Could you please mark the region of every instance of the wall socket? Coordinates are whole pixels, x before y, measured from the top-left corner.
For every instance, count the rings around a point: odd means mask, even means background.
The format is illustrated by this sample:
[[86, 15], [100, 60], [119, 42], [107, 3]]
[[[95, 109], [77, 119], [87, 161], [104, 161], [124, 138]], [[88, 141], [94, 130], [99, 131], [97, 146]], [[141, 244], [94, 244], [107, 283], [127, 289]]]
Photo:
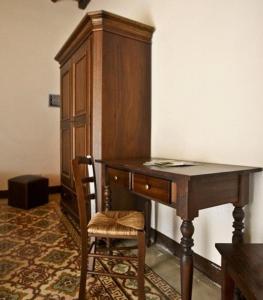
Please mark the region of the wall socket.
[[50, 94], [49, 95], [49, 106], [54, 107], [60, 107], [60, 95]]

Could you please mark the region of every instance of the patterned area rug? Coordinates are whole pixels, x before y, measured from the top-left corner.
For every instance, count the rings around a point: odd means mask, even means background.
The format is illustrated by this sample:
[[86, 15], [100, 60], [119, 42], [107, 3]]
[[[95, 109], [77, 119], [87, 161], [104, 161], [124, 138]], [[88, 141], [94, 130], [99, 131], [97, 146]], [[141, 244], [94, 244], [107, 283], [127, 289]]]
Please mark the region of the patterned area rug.
[[[46, 205], [27, 211], [10, 207], [1, 199], [0, 204], [0, 300], [22, 300], [35, 299], [58, 300], [77, 299], [78, 293], [80, 261], [79, 252], [79, 237], [77, 232], [71, 224], [60, 211], [58, 203], [53, 201]], [[112, 299], [116, 300], [137, 299], [136, 281], [132, 280], [116, 279], [101, 276], [87, 279], [87, 299], [94, 299], [105, 300]], [[163, 299], [176, 300], [180, 299], [179, 294], [161, 278], [146, 265], [145, 270], [145, 291], [147, 300], [158, 300]], [[135, 262], [126, 262], [110, 260], [96, 260], [95, 270], [105, 270], [122, 274], [134, 274], [136, 267]]]

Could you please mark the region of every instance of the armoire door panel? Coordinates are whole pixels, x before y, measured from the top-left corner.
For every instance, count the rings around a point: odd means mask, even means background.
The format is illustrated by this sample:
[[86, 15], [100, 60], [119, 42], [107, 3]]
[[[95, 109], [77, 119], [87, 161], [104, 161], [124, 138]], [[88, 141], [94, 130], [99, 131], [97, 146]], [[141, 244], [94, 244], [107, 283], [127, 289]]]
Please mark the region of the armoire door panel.
[[78, 156], [87, 155], [87, 141], [86, 130], [87, 132], [86, 124], [82, 124], [74, 127], [74, 144], [75, 156]]
[[71, 134], [72, 132], [71, 126], [66, 126], [68, 127], [61, 128], [61, 156], [62, 154], [61, 161], [61, 176], [63, 183], [70, 186], [71, 184], [71, 174], [72, 174], [71, 170], [72, 150]]
[[[89, 154], [89, 141], [87, 137], [87, 127], [85, 123], [83, 124], [79, 124], [75, 126], [73, 132], [74, 144], [74, 148], [75, 154], [74, 152], [74, 157], [79, 156], [87, 156], [85, 155]], [[81, 176], [85, 176], [86, 174], [85, 165], [81, 166]]]
[[89, 87], [90, 77], [90, 69], [89, 62], [90, 64], [89, 52], [90, 42], [88, 41], [77, 51], [73, 57], [73, 112], [74, 116], [80, 116], [78, 115], [89, 113], [90, 93]]
[[74, 68], [75, 66], [74, 75], [74, 89], [75, 93], [74, 98], [74, 115], [78, 115], [82, 114], [86, 112], [86, 96], [87, 92], [86, 83], [86, 55], [84, 55], [80, 60], [75, 63]]
[[61, 108], [61, 116], [62, 120], [66, 120], [70, 119], [71, 115], [71, 101], [72, 103], [71, 96], [71, 72], [70, 70], [71, 62], [69, 61], [62, 67], [61, 72], [61, 98], [62, 96], [61, 103], [62, 103]]
[[103, 82], [103, 93], [105, 96], [103, 104], [104, 111], [102, 127], [103, 134], [102, 145], [102, 157], [113, 158], [117, 157], [121, 159], [129, 157], [129, 158], [146, 157], [150, 155], [151, 135], [151, 108], [150, 93], [151, 87], [150, 72], [151, 68], [150, 64], [151, 58], [151, 53], [149, 45], [141, 42], [128, 39], [124, 37], [107, 32], [105, 32], [103, 38], [105, 52], [112, 54], [103, 58], [104, 81]]

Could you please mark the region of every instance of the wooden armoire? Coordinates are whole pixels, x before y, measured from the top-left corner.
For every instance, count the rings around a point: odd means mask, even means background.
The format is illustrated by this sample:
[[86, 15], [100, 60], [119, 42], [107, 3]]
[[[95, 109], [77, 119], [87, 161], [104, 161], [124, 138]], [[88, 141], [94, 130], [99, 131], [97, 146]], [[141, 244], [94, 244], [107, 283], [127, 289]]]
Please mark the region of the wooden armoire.
[[[62, 195], [62, 208], [73, 216], [77, 218], [77, 203], [75, 199], [74, 184], [71, 165], [71, 161], [74, 156], [92, 154], [95, 159], [138, 158], [150, 156], [151, 134], [151, 40], [154, 29], [150, 26], [146, 25], [103, 11], [99, 11], [87, 14], [71, 35], [55, 58], [60, 63], [61, 75], [61, 173]], [[103, 179], [103, 171], [98, 163], [96, 169], [98, 192], [98, 200], [101, 204]], [[118, 200], [116, 200], [114, 206], [119, 209]], [[123, 203], [119, 206], [125, 207]]]

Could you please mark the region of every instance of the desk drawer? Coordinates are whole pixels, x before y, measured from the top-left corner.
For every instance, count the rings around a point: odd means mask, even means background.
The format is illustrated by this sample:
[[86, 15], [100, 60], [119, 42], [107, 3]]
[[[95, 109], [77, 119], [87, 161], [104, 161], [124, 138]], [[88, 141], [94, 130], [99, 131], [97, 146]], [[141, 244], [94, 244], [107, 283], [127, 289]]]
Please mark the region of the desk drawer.
[[120, 170], [112, 168], [108, 168], [108, 172], [109, 180], [111, 184], [115, 184], [126, 188], [129, 188], [130, 186], [129, 181], [130, 183], [129, 176], [129, 172], [127, 171]]
[[134, 192], [139, 193], [146, 196], [166, 203], [170, 203], [170, 195], [171, 185], [170, 181], [169, 181], [162, 179], [148, 176], [140, 174], [134, 174], [133, 177], [133, 183], [132, 188]]

